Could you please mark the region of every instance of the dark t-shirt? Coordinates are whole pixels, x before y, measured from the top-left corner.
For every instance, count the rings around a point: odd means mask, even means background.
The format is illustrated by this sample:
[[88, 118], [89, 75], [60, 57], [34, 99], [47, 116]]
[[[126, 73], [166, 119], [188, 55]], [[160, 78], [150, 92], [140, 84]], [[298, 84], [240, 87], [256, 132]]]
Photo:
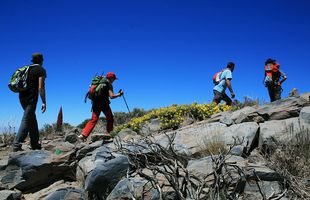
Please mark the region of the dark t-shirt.
[[26, 91], [22, 92], [19, 93], [19, 97], [23, 102], [27, 102], [29, 104], [36, 104], [38, 100], [38, 96], [39, 92], [38, 90], [39, 84], [39, 77], [42, 77], [47, 78], [46, 71], [41, 65], [32, 65], [29, 70], [28, 75], [27, 84], [28, 88]]
[[93, 100], [93, 104], [92, 109], [95, 110], [103, 110], [108, 107], [110, 103], [109, 96], [109, 90], [113, 91], [113, 86], [107, 79], [107, 89], [106, 89], [102, 92], [100, 96], [97, 97], [97, 98]]

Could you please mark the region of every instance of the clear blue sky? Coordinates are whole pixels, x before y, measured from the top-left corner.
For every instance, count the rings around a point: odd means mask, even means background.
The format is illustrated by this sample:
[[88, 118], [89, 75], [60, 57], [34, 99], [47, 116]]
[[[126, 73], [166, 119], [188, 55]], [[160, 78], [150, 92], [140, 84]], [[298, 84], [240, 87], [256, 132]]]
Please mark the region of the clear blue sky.
[[[289, 90], [295, 87], [301, 92], [309, 92], [310, 20], [310, 0], [259, 0], [255, 1], [241, 0], [129, 0], [89, 0], [85, 1], [77, 0], [1, 0], [0, 13], [0, 42], [1, 46], [0, 73], [0, 89], [1, 95], [0, 126], [12, 122], [18, 127], [23, 113], [17, 95], [8, 90], [7, 85], [9, 78], [17, 67], [30, 63], [32, 52], [42, 52], [45, 57], [45, 66], [48, 76], [46, 80], [47, 100], [47, 113], [41, 114], [38, 109], [37, 116], [41, 128], [44, 123], [55, 123], [59, 107], [63, 105], [64, 121], [76, 125], [90, 116], [90, 102], [84, 104], [83, 100], [92, 76], [96, 73], [114, 71], [120, 79], [114, 83], [115, 92], [122, 87], [130, 108], [137, 107], [147, 109], [162, 107], [174, 104], [204, 103], [212, 101], [212, 75], [225, 66], [229, 60], [236, 63], [232, 84], [238, 100], [246, 96], [269, 100], [266, 88], [262, 85], [264, 61], [269, 57], [277, 59], [288, 78], [284, 85], [283, 96], [287, 96]], [[112, 100], [111, 106], [113, 111], [127, 111], [122, 98]], [[37, 105], [40, 109], [41, 100]]]

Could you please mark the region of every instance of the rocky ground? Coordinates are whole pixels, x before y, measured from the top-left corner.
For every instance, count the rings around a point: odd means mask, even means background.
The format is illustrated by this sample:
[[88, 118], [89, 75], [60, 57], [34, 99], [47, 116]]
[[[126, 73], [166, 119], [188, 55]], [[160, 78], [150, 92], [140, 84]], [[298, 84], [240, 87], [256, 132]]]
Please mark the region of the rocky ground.
[[146, 123], [139, 133], [126, 129], [122, 131], [113, 139], [103, 141], [100, 134], [93, 134], [87, 142], [79, 141], [77, 137], [80, 130], [75, 129], [44, 138], [42, 142], [43, 150], [30, 151], [26, 142], [23, 147], [24, 151], [15, 153], [11, 152], [8, 147], [2, 147], [0, 153], [0, 200], [23, 199], [29, 200], [38, 199], [50, 200], [67, 199], [107, 199], [111, 200], [122, 199], [295, 199], [305, 199], [309, 198], [307, 190], [299, 188], [292, 184], [291, 179], [270, 166], [266, 157], [280, 145], [290, 142], [307, 135], [310, 128], [310, 92], [299, 96], [293, 96], [282, 100], [256, 107], [245, 107], [234, 112], [228, 111], [214, 115], [208, 120], [197, 122], [190, 120], [179, 130], [161, 131], [158, 119], [154, 119]]

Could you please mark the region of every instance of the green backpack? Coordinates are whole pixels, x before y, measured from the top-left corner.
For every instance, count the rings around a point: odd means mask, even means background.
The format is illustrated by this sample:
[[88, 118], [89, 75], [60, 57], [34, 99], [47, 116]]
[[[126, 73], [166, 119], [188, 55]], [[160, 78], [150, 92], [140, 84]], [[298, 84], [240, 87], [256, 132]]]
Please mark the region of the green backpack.
[[88, 92], [86, 93], [85, 100], [84, 99], [85, 103], [87, 99], [88, 98], [93, 101], [98, 97], [104, 95], [108, 90], [109, 86], [108, 79], [106, 77], [102, 76], [95, 76], [92, 80]]
[[24, 66], [16, 70], [11, 77], [10, 81], [9, 82], [8, 86], [10, 90], [16, 93], [24, 91], [28, 89], [28, 87], [27, 82], [29, 69], [33, 66], [35, 66], [38, 64], [33, 64], [35, 65], [30, 65]]

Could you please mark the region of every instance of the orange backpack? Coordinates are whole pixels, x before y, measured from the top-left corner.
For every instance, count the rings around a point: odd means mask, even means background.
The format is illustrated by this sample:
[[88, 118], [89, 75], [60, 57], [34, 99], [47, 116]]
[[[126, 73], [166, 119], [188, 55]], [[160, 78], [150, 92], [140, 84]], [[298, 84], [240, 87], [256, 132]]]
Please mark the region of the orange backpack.
[[264, 82], [266, 86], [270, 84], [271, 82], [272, 84], [274, 80], [272, 79], [274, 78], [273, 75], [275, 73], [279, 72], [279, 67], [281, 66], [277, 63], [273, 63], [275, 64], [269, 63], [271, 64], [267, 64], [265, 67], [265, 80]]

